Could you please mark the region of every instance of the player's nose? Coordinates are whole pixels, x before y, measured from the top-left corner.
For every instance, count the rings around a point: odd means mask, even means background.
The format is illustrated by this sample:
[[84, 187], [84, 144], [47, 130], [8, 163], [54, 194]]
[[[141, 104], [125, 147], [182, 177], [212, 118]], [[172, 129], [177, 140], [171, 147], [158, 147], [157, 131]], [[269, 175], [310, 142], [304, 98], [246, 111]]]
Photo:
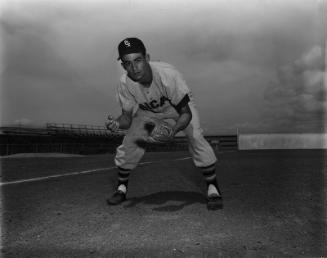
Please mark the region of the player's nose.
[[132, 69], [134, 73], [138, 72], [137, 66], [133, 61], [132, 65]]
[[136, 66], [134, 61], [131, 61], [129, 64], [129, 69], [133, 71], [134, 71]]

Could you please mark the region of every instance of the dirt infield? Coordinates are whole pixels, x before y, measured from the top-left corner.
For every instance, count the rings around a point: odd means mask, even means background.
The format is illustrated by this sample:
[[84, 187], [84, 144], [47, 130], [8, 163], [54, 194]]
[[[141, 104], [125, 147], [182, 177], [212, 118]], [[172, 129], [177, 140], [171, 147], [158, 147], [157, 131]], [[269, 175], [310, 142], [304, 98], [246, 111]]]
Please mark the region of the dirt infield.
[[[112, 192], [116, 183], [116, 173], [111, 155], [101, 155], [74, 157], [21, 157], [1, 159], [2, 175], [2, 257], [269, 257], [310, 257], [327, 256], [326, 178], [327, 174], [326, 160], [327, 154], [321, 150], [281, 150], [279, 151], [240, 151], [217, 153], [220, 161], [217, 165], [218, 176], [224, 197], [224, 209], [217, 211], [207, 211], [204, 196], [204, 182], [200, 173], [194, 166], [187, 152], [147, 153], [141, 166], [131, 174], [128, 200], [120, 206], [111, 207], [106, 204], [105, 200]], [[34, 178], [42, 178], [37, 181], [28, 181]], [[52, 175], [64, 175], [56, 177]]]

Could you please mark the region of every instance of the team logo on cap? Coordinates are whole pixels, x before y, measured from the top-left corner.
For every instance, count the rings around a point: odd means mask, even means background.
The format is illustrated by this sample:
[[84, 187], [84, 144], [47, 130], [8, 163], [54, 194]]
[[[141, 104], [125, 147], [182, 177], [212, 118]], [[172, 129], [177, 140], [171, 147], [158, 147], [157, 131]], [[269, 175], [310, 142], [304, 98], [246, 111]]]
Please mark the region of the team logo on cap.
[[124, 45], [127, 47], [131, 47], [131, 43], [127, 40], [124, 40]]

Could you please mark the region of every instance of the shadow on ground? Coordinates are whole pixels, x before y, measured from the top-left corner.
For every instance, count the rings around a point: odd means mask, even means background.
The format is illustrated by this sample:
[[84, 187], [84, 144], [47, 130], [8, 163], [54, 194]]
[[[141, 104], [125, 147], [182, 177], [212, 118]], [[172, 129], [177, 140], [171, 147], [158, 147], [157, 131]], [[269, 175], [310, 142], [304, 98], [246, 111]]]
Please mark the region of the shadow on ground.
[[203, 194], [195, 192], [175, 191], [164, 191], [140, 197], [135, 197], [128, 200], [128, 204], [123, 207], [129, 208], [134, 207], [138, 205], [155, 205], [160, 207], [153, 207], [152, 210], [157, 211], [172, 212], [180, 210], [187, 206], [197, 203], [205, 203], [205, 200]]

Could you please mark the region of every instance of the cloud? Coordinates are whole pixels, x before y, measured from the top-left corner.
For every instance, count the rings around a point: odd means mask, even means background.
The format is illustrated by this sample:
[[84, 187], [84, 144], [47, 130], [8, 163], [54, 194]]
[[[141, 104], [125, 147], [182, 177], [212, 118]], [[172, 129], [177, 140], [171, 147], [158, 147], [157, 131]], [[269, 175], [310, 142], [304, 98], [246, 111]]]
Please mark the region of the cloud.
[[33, 125], [33, 121], [27, 118], [20, 118], [22, 119], [18, 119], [14, 121], [14, 125], [19, 126], [29, 126]]
[[323, 51], [321, 46], [314, 46], [313, 48], [308, 51], [308, 52], [303, 54], [299, 59], [294, 62], [296, 67], [298, 67], [302, 70], [304, 71], [307, 70], [311, 71], [312, 70], [321, 70], [324, 68], [324, 64]]
[[270, 118], [268, 122], [273, 127], [278, 127], [284, 125], [287, 131], [287, 127], [292, 128], [292, 130], [308, 132], [317, 131], [325, 131], [325, 113], [327, 100], [325, 99], [324, 78], [326, 74], [323, 63], [325, 58], [323, 48], [317, 44], [292, 63], [281, 67], [277, 71], [277, 77], [276, 81], [271, 83], [265, 90], [264, 95], [266, 106], [265, 115]]
[[266, 123], [263, 121], [256, 122], [250, 121], [244, 121], [246, 122], [237, 123], [233, 124], [233, 125], [226, 128], [226, 131], [238, 132], [239, 134], [251, 132], [252, 133], [267, 131], [269, 131], [271, 128], [269, 124], [270, 123]]
[[[114, 90], [118, 77], [116, 58], [117, 44], [124, 37], [134, 35], [142, 38], [147, 46], [152, 58], [172, 63], [184, 74], [188, 83], [195, 93], [202, 120], [211, 131], [218, 131], [221, 125], [228, 127], [237, 122], [255, 124], [255, 128], [264, 127], [266, 122], [261, 117], [265, 104], [266, 108], [265, 116], [277, 117], [276, 112], [283, 114], [284, 123], [301, 112], [300, 106], [309, 113], [319, 113], [321, 71], [318, 63], [321, 49], [317, 48], [301, 56], [304, 49], [315, 44], [317, 31], [315, 12], [315, 4], [309, 1], [255, 1], [247, 2], [239, 0], [227, 1], [206, 0], [202, 1], [189, 0], [173, 1], [114, 0], [110, 1], [64, 0], [52, 1], [30, 0], [9, 1], [1, 19], [3, 38], [6, 48], [4, 55], [5, 62], [3, 95], [5, 99], [1, 103], [6, 111], [3, 117], [11, 121], [24, 117], [28, 117], [36, 121], [101, 123], [106, 112], [114, 113], [120, 111], [114, 98]], [[272, 81], [265, 93], [265, 101], [263, 101], [263, 89], [268, 80]], [[273, 80], [275, 66], [279, 67], [278, 78]], [[291, 65], [280, 67], [300, 57], [297, 62]], [[307, 66], [317, 68], [309, 70]], [[216, 119], [211, 119], [214, 112]]]
[[[197, 9], [192, 8], [192, 5], [178, 17], [179, 22], [171, 24], [168, 22], [163, 27], [159, 26], [156, 34], [170, 35], [169, 37], [159, 38], [163, 42], [162, 46], [170, 49], [170, 51], [164, 51], [165, 56], [171, 52], [172, 58], [184, 56], [189, 60], [203, 60], [219, 62], [229, 60], [235, 60], [249, 64], [259, 64], [265, 66], [274, 66], [278, 65], [282, 62], [288, 62], [298, 56], [299, 52], [302, 51], [304, 46], [312, 45], [316, 39], [315, 9], [315, 4], [304, 4], [285, 1], [282, 6], [276, 2], [270, 2], [266, 4], [253, 3], [251, 4], [239, 1], [232, 1], [227, 4], [220, 3], [215, 5], [211, 2], [211, 8], [204, 4], [197, 6]], [[152, 26], [158, 26], [154, 22]], [[191, 21], [189, 17], [193, 17]]]
[[[81, 8], [72, 6], [68, 9], [66, 4], [50, 6], [49, 2], [44, 4], [34, 1], [10, 6], [1, 19], [1, 29], [4, 46], [1, 96], [1, 117], [2, 123], [12, 123], [16, 120], [20, 122], [20, 117], [29, 117], [38, 123], [53, 122], [89, 123], [100, 124], [105, 119], [107, 112], [114, 113], [118, 110], [111, 108], [116, 102], [110, 88], [114, 88], [115, 84], [111, 78], [116, 78], [116, 69], [111, 69], [106, 60], [111, 60], [102, 48], [96, 48], [100, 45], [104, 46], [107, 41], [103, 42], [93, 35], [103, 35], [98, 31], [94, 32], [97, 23], [77, 31], [82, 20], [92, 19], [92, 15], [84, 19], [80, 14]], [[95, 40], [93, 45], [90, 39], [86, 45], [83, 37]]]
[[307, 70], [302, 73], [304, 87], [304, 91], [310, 94], [317, 95], [315, 94], [323, 95], [322, 88], [323, 90], [324, 77], [325, 75], [324, 71], [320, 70]]

